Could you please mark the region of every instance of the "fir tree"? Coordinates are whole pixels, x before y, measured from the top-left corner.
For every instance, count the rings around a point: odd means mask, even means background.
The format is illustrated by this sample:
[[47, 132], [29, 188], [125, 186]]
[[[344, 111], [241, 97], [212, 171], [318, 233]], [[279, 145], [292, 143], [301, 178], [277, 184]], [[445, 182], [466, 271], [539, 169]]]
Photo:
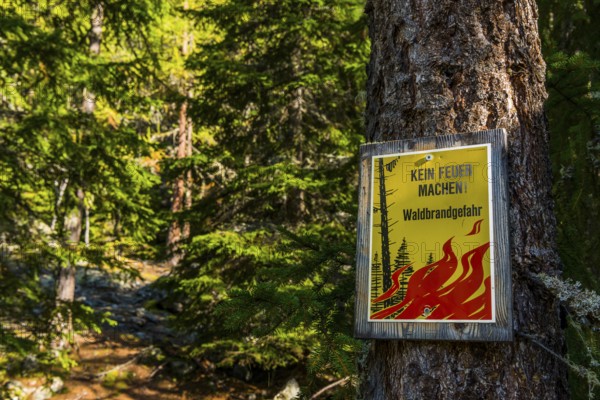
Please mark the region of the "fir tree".
[[[190, 217], [194, 219], [185, 259], [171, 282], [183, 298], [190, 299], [188, 312], [180, 316], [179, 325], [184, 329], [203, 333], [193, 348], [198, 355], [217, 347], [224, 352], [223, 363], [249, 363], [271, 368], [299, 361], [310, 348], [316, 356], [312, 359], [326, 369], [340, 370], [332, 360], [349, 358], [332, 343], [351, 342], [351, 305], [347, 300], [352, 287], [353, 231], [355, 158], [353, 148], [359, 144], [362, 120], [359, 88], [364, 78], [364, 57], [367, 50], [359, 1], [341, 1], [325, 6], [319, 1], [250, 1], [230, 0], [191, 9], [198, 23], [214, 25], [215, 37], [189, 58], [188, 65], [196, 73], [197, 91], [203, 94], [190, 104], [190, 110], [214, 142], [210, 160], [204, 173], [205, 195], [193, 205]], [[258, 337], [256, 344], [251, 346], [242, 339], [251, 335]]]
[[[73, 300], [75, 265], [128, 267], [114, 257], [118, 245], [133, 242], [140, 244], [154, 235], [156, 224], [150, 205], [150, 188], [158, 181], [142, 164], [142, 157], [149, 155], [150, 147], [140, 114], [146, 110], [145, 94], [132, 89], [145, 86], [140, 71], [152, 67], [147, 58], [140, 57], [130, 37], [141, 37], [153, 19], [152, 3], [144, 1], [124, 4], [97, 2], [2, 2], [0, 14], [0, 76], [2, 84], [2, 111], [0, 115], [0, 140], [4, 150], [0, 156], [0, 190], [2, 207], [0, 225], [2, 241], [14, 250], [3, 262], [16, 267], [0, 271], [0, 282], [13, 284], [12, 293], [30, 292], [22, 300], [5, 296], [0, 301], [0, 317], [36, 320], [36, 324], [49, 324], [61, 319], [56, 315], [68, 316], [73, 309], [89, 317], [89, 311]], [[54, 290], [39, 284], [40, 276], [56, 278]], [[93, 319], [79, 317], [77, 329], [85, 328]], [[118, 230], [121, 237], [111, 236]]]
[[[414, 271], [414, 267], [410, 266], [400, 275], [399, 282], [400, 286], [398, 292], [393, 298], [393, 303], [395, 304], [402, 301], [405, 297], [408, 284], [408, 280]], [[405, 236], [400, 246], [398, 249], [396, 257], [394, 261], [394, 265], [396, 269], [401, 268], [411, 263], [408, 252], [408, 248]]]
[[[597, 37], [600, 33], [600, 26], [597, 22], [600, 15], [600, 4], [592, 1], [574, 1], [543, 0], [538, 2], [540, 10], [540, 30], [544, 55], [547, 65], [547, 85], [549, 97], [545, 107], [549, 121], [551, 154], [553, 167], [554, 183], [555, 212], [558, 222], [558, 243], [565, 276], [582, 282], [590, 289], [599, 290], [600, 256], [600, 227], [597, 222], [600, 218], [600, 109], [600, 75], [600, 46]], [[567, 330], [569, 359], [581, 366], [590, 368], [588, 376], [599, 374], [595, 360], [599, 355], [595, 344], [600, 339], [597, 332], [579, 325], [576, 318], [568, 318], [571, 322]], [[580, 373], [571, 373], [569, 380], [573, 398], [587, 398], [599, 393], [597, 388], [586, 389], [591, 382], [583, 380]]]
[[[377, 251], [374, 256], [373, 262], [371, 266], [371, 300], [373, 300], [379, 296], [383, 293], [382, 280], [382, 273], [381, 264], [379, 261], [379, 257]], [[383, 307], [382, 301], [377, 303], [371, 303], [370, 309], [371, 313], [381, 310]]]
[[540, 29], [543, 41], [544, 55], [548, 65], [547, 82], [549, 97], [547, 105], [551, 134], [551, 144], [559, 238], [559, 246], [567, 275], [578, 280], [587, 282], [595, 289], [600, 289], [600, 281], [594, 278], [600, 273], [600, 254], [597, 250], [600, 245], [600, 229], [595, 221], [600, 217], [600, 111], [600, 99], [597, 94], [600, 90], [600, 47], [596, 38], [600, 31], [597, 20], [600, 16], [600, 5], [590, 1], [567, 1], [545, 0], [540, 2]]
[[434, 263], [433, 253], [429, 253], [428, 259], [426, 265], [432, 265], [430, 264]]

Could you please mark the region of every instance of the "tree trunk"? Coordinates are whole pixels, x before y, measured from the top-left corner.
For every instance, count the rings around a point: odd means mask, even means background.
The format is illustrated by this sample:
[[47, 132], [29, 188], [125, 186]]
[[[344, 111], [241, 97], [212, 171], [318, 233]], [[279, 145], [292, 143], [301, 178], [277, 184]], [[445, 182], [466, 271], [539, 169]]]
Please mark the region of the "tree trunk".
[[[179, 128], [177, 133], [176, 148], [176, 159], [182, 159], [192, 155], [192, 139], [193, 127], [191, 119], [187, 115], [188, 101], [184, 100], [179, 107]], [[175, 218], [177, 218], [177, 214], [185, 209], [191, 208], [192, 204], [192, 178], [191, 171], [187, 171], [176, 178], [173, 187], [173, 193], [171, 199], [171, 211]], [[167, 247], [170, 253], [169, 265], [173, 266], [177, 265], [183, 256], [180, 251], [179, 245], [181, 241], [189, 237], [190, 231], [190, 226], [189, 221], [185, 221], [181, 222], [177, 219], [172, 221], [168, 231], [167, 242]], [[193, 35], [187, 27], [183, 32], [182, 47], [182, 54], [184, 58], [189, 55], [193, 41]], [[190, 98], [192, 94], [189, 88], [189, 81], [184, 79], [182, 83], [182, 90], [186, 97]], [[183, 6], [184, 11], [189, 9], [189, 2], [185, 0]]]
[[508, 130], [511, 251], [513, 274], [514, 325], [516, 340], [512, 343], [475, 343], [400, 341], [372, 341], [361, 363], [360, 397], [366, 399], [558, 399], [568, 397], [565, 365], [558, 357], [565, 349], [557, 302], [530, 279], [530, 274], [540, 272], [559, 273], [559, 260], [555, 244], [555, 223], [550, 195], [551, 183], [546, 124], [543, 112], [545, 65], [541, 56], [537, 27], [537, 9], [534, 0], [395, 0], [369, 0], [366, 8], [369, 18], [372, 53], [368, 72], [367, 141], [381, 141], [501, 128]]
[[[290, 141], [294, 147], [293, 162], [300, 167], [304, 167], [304, 149], [305, 135], [303, 125], [304, 121], [306, 88], [299, 84], [292, 92], [292, 98], [289, 107], [289, 122]], [[294, 188], [286, 199], [287, 219], [290, 221], [298, 221], [305, 216], [307, 212], [305, 191], [299, 188]], [[293, 79], [297, 81], [301, 81], [303, 73], [301, 46], [299, 42], [291, 55], [292, 73]]]
[[[76, 272], [75, 257], [69, 256], [67, 259], [66, 264], [61, 267], [59, 274], [56, 290], [56, 306], [58, 311], [54, 319], [53, 323], [57, 336], [53, 345], [53, 349], [58, 350], [66, 348], [72, 341], [73, 325], [70, 307], [75, 298], [76, 278]], [[68, 233], [68, 241], [66, 244], [67, 251], [75, 253], [75, 250], [69, 247], [75, 246], [80, 242], [84, 209], [83, 198], [84, 200], [84, 191], [78, 188], [77, 193], [77, 198], [78, 206], [72, 210], [65, 220], [65, 228]]]
[[[82, 227], [82, 217], [84, 212], [83, 199], [84, 193], [80, 188], [77, 193], [78, 206], [71, 211], [65, 222], [65, 228], [67, 231], [69, 236], [67, 246], [75, 246], [80, 242]], [[75, 288], [75, 268], [73, 260], [70, 258], [67, 264], [67, 266], [61, 269], [57, 289], [57, 300], [59, 303], [72, 302], [74, 298]]]
[[[386, 292], [392, 286], [391, 271], [391, 260], [389, 248], [389, 237], [388, 214], [387, 201], [386, 201], [388, 192], [386, 188], [384, 163], [381, 157], [376, 164], [379, 171], [379, 179], [378, 188], [380, 196], [380, 202], [378, 206], [381, 217], [380, 231], [381, 233], [381, 257], [382, 279], [382, 292]], [[384, 302], [384, 307], [388, 307], [391, 306], [391, 299], [389, 299]]]
[[[191, 205], [191, 202], [186, 204], [187, 193], [189, 196], [189, 184], [186, 186], [187, 174], [183, 174], [175, 179], [171, 201], [171, 211], [177, 218], [177, 213], [181, 212], [185, 206]], [[178, 252], [178, 245], [181, 240], [185, 238], [181, 233], [185, 234], [189, 229], [182, 225], [179, 220], [175, 219], [171, 224], [168, 232], [167, 245], [171, 253], [170, 264], [174, 266], [179, 262], [181, 256]], [[188, 154], [188, 137], [189, 137], [187, 125], [188, 121], [187, 114], [187, 100], [180, 105], [179, 116], [179, 127], [177, 135], [177, 151], [176, 155], [177, 159], [185, 158]]]
[[[191, 209], [192, 205], [192, 188], [193, 184], [192, 171], [188, 170], [186, 173], [186, 186], [184, 207], [187, 210]], [[188, 157], [192, 155], [192, 149], [193, 127], [192, 120], [188, 116], [187, 121], [186, 153]], [[182, 235], [184, 238], [188, 238], [190, 234], [190, 224], [189, 220], [185, 220], [183, 224], [182, 231]], [[188, 97], [191, 98], [193, 93], [188, 92]]]
[[[54, 350], [59, 350], [68, 346], [72, 339], [73, 327], [72, 318], [70, 307], [75, 298], [76, 278], [76, 260], [74, 256], [69, 256], [66, 265], [61, 266], [56, 288], [56, 306], [58, 310], [53, 322], [54, 327], [58, 334], [57, 339], [53, 345]], [[80, 186], [76, 192], [76, 206], [66, 218], [64, 223], [68, 236], [66, 247], [72, 254], [76, 254], [76, 250], [68, 248], [79, 245], [81, 239], [82, 223], [85, 218], [85, 234], [86, 246], [89, 241], [89, 210], [84, 203], [85, 193]], [[90, 19], [91, 27], [89, 34], [90, 43], [89, 48], [91, 54], [99, 55], [102, 35], [102, 24], [104, 8], [102, 3], [98, 3], [94, 8]], [[82, 108], [83, 112], [91, 114], [95, 109], [95, 96], [91, 91], [84, 89]], [[65, 180], [57, 199], [56, 208], [60, 205], [68, 180]]]
[[54, 184], [55, 188], [56, 198], [54, 208], [54, 214], [51, 222], [50, 229], [52, 233], [55, 233], [56, 225], [58, 219], [59, 213], [59, 209], [62, 203], [69, 179], [65, 178], [65, 179], [61, 180], [60, 184], [55, 180]]

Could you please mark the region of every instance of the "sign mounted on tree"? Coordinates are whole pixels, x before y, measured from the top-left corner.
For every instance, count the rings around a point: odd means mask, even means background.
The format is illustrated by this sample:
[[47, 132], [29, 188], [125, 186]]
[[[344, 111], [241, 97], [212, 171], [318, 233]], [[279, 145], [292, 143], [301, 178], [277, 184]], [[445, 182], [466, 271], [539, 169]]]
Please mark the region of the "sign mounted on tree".
[[506, 133], [503, 129], [465, 134], [368, 144], [361, 147], [357, 264], [357, 283], [355, 335], [362, 338], [502, 341], [512, 340], [512, 308], [509, 242], [507, 220]]

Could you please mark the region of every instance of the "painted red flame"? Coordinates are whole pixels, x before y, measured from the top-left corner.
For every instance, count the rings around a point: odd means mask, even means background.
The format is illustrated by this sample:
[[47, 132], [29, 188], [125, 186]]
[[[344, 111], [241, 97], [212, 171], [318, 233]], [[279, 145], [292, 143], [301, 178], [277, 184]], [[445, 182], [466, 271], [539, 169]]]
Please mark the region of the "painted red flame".
[[408, 281], [406, 294], [404, 299], [401, 303], [391, 306], [373, 314], [370, 318], [375, 319], [383, 319], [393, 314], [404, 307], [412, 300], [416, 298], [420, 298], [425, 296], [430, 292], [432, 287], [437, 288], [449, 279], [454, 272], [457, 266], [457, 259], [451, 247], [452, 237], [443, 245], [444, 256], [438, 261], [418, 270], [412, 274]]
[[[463, 272], [459, 278], [445, 289], [437, 291], [438, 300], [445, 305], [450, 313], [442, 314], [442, 309], [437, 309], [429, 315], [429, 319], [444, 319], [444, 318], [456, 320], [487, 319], [491, 319], [491, 281], [489, 277], [484, 281], [483, 262], [483, 258], [491, 244], [487, 243], [464, 254], [461, 259], [461, 263], [463, 267]], [[487, 306], [488, 313], [483, 314], [476, 319], [473, 314], [485, 306]], [[475, 298], [469, 300], [483, 284], [485, 285], [485, 291], [480, 295]]]
[[393, 273], [391, 277], [392, 282], [392, 286], [384, 293], [371, 302], [376, 303], [390, 298], [396, 293], [400, 286], [399, 281], [400, 276], [406, 269], [412, 265], [412, 263], [400, 268]]
[[472, 230], [466, 236], [474, 235], [479, 233], [481, 228], [481, 225], [483, 221], [483, 219], [480, 219], [474, 223]]
[[[444, 256], [438, 261], [419, 269], [409, 278], [405, 298], [399, 303], [386, 308], [371, 315], [371, 319], [384, 319], [396, 314], [393, 318], [398, 319], [415, 319], [421, 316], [434, 320], [468, 320], [491, 319], [492, 315], [491, 300], [491, 277], [484, 279], [483, 258], [490, 246], [489, 242], [464, 254], [461, 258], [462, 271], [459, 277], [451, 283], [447, 284], [456, 270], [458, 262], [451, 245], [452, 237], [443, 246]], [[372, 302], [377, 302], [390, 298], [397, 289], [390, 294], [391, 289]], [[470, 298], [484, 285], [484, 291], [476, 297]], [[396, 277], [396, 283], [401, 271]]]

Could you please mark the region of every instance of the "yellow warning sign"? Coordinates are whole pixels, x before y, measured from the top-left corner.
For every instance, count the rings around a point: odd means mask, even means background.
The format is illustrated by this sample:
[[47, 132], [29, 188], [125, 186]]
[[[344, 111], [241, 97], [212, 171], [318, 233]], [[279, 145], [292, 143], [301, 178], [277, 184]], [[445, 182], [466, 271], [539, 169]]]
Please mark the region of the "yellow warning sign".
[[490, 247], [493, 242], [492, 231], [491, 194], [492, 186], [490, 144], [378, 156], [373, 157], [372, 170], [370, 261], [370, 301], [369, 320], [388, 321], [495, 322], [494, 295], [494, 273]]

